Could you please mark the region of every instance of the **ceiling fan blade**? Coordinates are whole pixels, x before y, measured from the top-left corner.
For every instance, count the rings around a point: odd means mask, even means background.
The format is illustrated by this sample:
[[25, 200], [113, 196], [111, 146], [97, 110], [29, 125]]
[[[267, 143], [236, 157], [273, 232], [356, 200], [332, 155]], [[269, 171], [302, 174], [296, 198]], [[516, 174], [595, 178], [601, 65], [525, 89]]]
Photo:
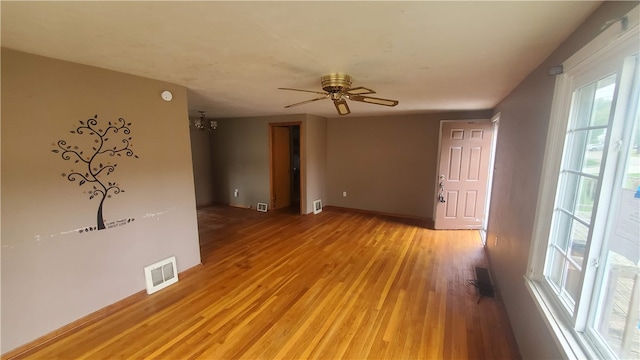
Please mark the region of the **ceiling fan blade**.
[[351, 88], [346, 90], [345, 93], [352, 95], [358, 95], [371, 94], [375, 94], [376, 92], [370, 89], [363, 87], [354, 87], [356, 88]]
[[330, 96], [327, 94], [325, 94], [325, 96], [313, 99], [300, 102], [285, 106], [285, 108], [288, 108], [309, 103], [328, 98]]
[[346, 100], [342, 99], [338, 99], [334, 100], [334, 104], [337, 110], [340, 115], [346, 115], [350, 113], [350, 110], [346, 101]]
[[349, 95], [348, 99], [352, 100], [357, 101], [374, 104], [388, 106], [393, 107], [391, 106], [396, 106], [399, 102], [395, 100], [384, 99], [365, 96], [355, 95]]
[[324, 95], [328, 93], [324, 92], [308, 90], [299, 89], [289, 88], [277, 88], [280, 90], [286, 90], [295, 91], [306, 92], [313, 93], [322, 94]]

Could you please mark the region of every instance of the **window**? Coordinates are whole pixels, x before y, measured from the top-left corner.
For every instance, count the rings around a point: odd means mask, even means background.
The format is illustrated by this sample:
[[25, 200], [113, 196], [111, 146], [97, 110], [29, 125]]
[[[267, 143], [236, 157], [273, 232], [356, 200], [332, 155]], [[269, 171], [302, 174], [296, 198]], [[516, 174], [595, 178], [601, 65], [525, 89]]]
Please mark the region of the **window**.
[[573, 314], [576, 302], [579, 298], [580, 282], [584, 272], [584, 259], [588, 236], [593, 227], [594, 203], [599, 178], [602, 173], [603, 148], [610, 119], [616, 77], [615, 73], [592, 82], [576, 90], [574, 94], [569, 127], [565, 140], [566, 145], [560, 172], [549, 247], [547, 254], [545, 275], [554, 291], [562, 300], [568, 312]]
[[557, 78], [535, 226], [528, 276], [528, 285], [568, 357], [627, 358], [640, 358], [640, 138], [638, 101], [640, 97], [638, 27], [627, 30], [619, 30], [614, 39], [595, 51], [587, 47], [563, 64], [565, 72]]

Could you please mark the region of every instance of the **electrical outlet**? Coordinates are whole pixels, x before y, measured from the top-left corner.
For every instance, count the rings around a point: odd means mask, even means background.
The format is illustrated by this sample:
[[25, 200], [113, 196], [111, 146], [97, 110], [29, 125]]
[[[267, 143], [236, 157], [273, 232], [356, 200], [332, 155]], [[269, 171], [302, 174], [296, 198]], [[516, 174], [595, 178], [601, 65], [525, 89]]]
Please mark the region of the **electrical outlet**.
[[234, 197], [238, 197], [239, 195], [239, 191], [238, 189], [234, 189]]
[[343, 197], [347, 197], [347, 192], [345, 191], [343, 191], [342, 195]]
[[498, 242], [498, 236], [496, 236], [494, 240], [494, 247], [496, 247]]

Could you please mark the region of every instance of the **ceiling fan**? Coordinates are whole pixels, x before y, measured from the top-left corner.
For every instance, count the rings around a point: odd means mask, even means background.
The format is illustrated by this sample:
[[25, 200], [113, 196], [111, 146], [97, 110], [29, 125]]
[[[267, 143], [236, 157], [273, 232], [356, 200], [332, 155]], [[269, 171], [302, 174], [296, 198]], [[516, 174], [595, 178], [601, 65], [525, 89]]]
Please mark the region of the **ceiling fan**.
[[287, 108], [326, 99], [330, 99], [333, 101], [337, 111], [341, 115], [346, 115], [351, 112], [345, 99], [356, 101], [393, 107], [397, 105], [399, 101], [365, 96], [362, 95], [375, 94], [375, 91], [364, 87], [359, 87], [351, 88], [352, 80], [351, 76], [344, 74], [329, 74], [321, 77], [321, 81], [323, 92], [318, 91], [289, 88], [277, 88], [279, 89], [314, 93], [323, 95], [323, 96], [309, 100], [304, 101], [285, 106]]

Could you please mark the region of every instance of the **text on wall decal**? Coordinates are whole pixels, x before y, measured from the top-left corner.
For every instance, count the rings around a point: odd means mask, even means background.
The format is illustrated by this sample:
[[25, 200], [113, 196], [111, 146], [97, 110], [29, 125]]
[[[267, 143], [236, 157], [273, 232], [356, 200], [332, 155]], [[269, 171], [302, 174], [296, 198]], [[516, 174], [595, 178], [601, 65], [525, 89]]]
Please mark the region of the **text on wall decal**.
[[85, 192], [90, 200], [99, 199], [96, 227], [87, 227], [84, 231], [102, 230], [114, 226], [105, 226], [105, 220], [103, 216], [103, 210], [105, 201], [115, 195], [125, 192], [116, 181], [110, 182], [105, 178], [115, 171], [118, 164], [112, 162], [114, 156], [121, 157], [123, 154], [128, 157], [139, 158], [132, 150], [131, 124], [120, 118], [116, 121], [109, 121], [107, 126], [98, 126], [98, 115], [85, 121], [79, 120], [80, 126], [69, 132], [79, 138], [74, 145], [69, 145], [66, 140], [60, 140], [51, 145], [57, 148], [52, 150], [53, 153], [60, 154], [63, 160], [72, 161], [83, 170], [72, 169], [67, 173], [61, 175], [71, 182], [78, 182], [79, 186], [92, 186]]

